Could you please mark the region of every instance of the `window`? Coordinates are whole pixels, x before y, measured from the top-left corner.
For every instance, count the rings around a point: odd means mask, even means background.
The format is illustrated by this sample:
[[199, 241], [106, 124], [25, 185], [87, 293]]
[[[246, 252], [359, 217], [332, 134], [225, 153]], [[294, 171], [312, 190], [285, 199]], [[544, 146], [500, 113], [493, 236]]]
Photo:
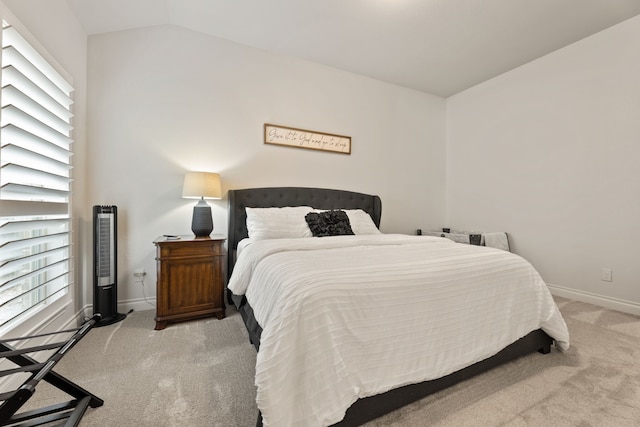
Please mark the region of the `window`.
[[1, 65], [0, 156], [0, 328], [35, 314], [43, 307], [66, 294], [72, 282], [70, 238], [71, 151], [72, 85], [27, 40], [16, 28], [3, 20]]

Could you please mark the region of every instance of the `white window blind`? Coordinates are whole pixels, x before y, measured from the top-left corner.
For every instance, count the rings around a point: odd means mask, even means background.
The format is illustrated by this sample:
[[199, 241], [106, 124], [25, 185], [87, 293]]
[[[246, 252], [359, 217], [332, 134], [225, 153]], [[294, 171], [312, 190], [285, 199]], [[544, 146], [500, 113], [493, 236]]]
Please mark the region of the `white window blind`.
[[2, 28], [0, 138], [0, 327], [35, 313], [42, 307], [66, 293], [71, 283], [70, 216], [71, 166], [72, 98], [73, 86], [13, 27], [4, 20]]

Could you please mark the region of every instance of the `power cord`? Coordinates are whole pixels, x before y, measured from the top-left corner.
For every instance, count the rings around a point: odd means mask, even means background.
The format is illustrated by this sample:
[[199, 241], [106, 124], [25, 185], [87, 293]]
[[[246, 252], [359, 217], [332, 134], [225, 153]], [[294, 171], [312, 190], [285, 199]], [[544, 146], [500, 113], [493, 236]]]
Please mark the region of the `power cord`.
[[153, 303], [148, 300], [146, 294], [145, 289], [144, 276], [142, 276], [139, 281], [141, 284], [143, 293], [143, 297], [146, 303], [154, 307], [156, 307], [156, 304]]

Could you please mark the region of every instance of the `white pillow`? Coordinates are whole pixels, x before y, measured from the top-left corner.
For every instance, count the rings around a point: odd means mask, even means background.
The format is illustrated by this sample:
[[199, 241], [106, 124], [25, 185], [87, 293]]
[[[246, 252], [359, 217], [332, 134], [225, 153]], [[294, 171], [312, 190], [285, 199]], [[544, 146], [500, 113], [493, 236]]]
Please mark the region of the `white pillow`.
[[347, 210], [343, 210], [346, 212], [349, 219], [350, 225], [355, 235], [381, 234], [380, 230], [376, 226], [371, 217], [368, 213], [360, 209], [352, 210]]
[[313, 211], [313, 208], [306, 206], [300, 206], [296, 207], [266, 208], [254, 208], [246, 207], [248, 236], [252, 239], [260, 240], [264, 239], [293, 238], [312, 237], [312, 234], [305, 219], [306, 214]]

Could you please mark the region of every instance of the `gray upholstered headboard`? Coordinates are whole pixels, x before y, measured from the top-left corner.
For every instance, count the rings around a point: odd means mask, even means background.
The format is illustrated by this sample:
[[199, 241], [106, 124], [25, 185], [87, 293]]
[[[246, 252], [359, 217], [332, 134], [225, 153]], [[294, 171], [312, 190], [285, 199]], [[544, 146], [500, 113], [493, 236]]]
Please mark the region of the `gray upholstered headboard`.
[[235, 252], [238, 242], [248, 236], [246, 224], [246, 207], [255, 207], [259, 208], [268, 207], [303, 206], [310, 206], [317, 209], [361, 209], [370, 214], [376, 226], [380, 227], [381, 211], [381, 199], [377, 196], [342, 190], [298, 187], [269, 187], [267, 188], [256, 188], [229, 190], [228, 195], [229, 210], [228, 233], [228, 273], [230, 277], [235, 261]]

